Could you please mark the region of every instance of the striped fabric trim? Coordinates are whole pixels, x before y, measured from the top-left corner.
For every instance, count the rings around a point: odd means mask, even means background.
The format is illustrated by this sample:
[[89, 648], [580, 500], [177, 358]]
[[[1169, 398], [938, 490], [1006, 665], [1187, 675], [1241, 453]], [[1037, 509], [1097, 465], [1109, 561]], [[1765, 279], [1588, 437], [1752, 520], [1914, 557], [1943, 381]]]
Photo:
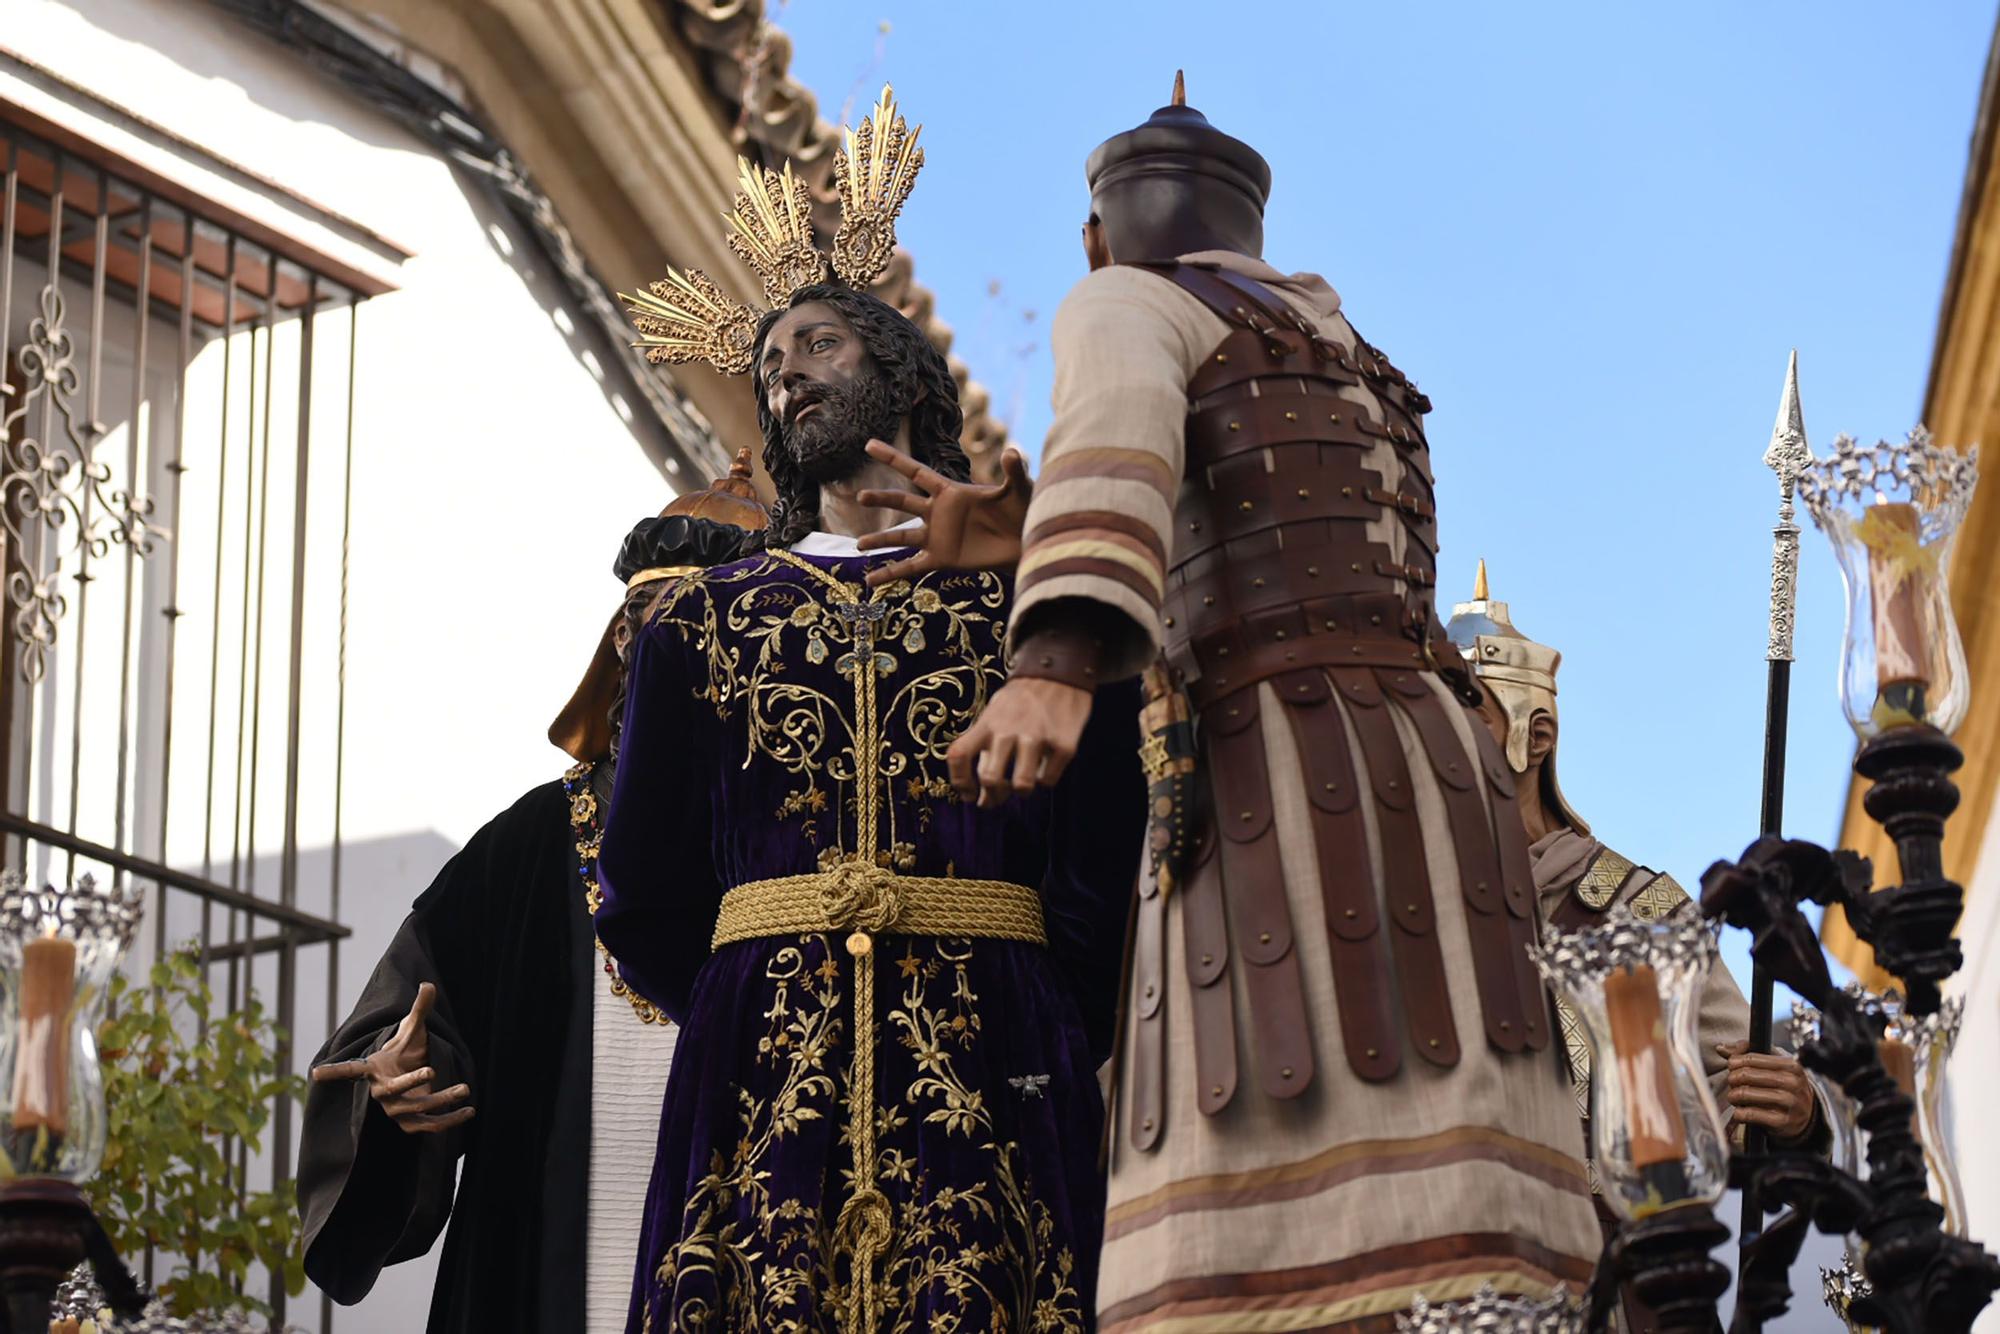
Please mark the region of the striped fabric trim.
[[1077, 562], [1087, 562], [1095, 568], [1086, 571], [1117, 579], [1150, 596], [1155, 605], [1164, 595], [1164, 571], [1157, 561], [1118, 542], [1098, 537], [1066, 537], [1060, 540], [1042, 543], [1026, 553], [1017, 568], [1016, 589], [1032, 587], [1034, 583], [1053, 574], [1087, 572], [1076, 567]]
[[1174, 1181], [1150, 1193], [1118, 1203], [1106, 1213], [1106, 1241], [1146, 1227], [1166, 1217], [1185, 1212], [1247, 1207], [1319, 1193], [1370, 1176], [1384, 1176], [1471, 1161], [1489, 1161], [1583, 1198], [1589, 1198], [1587, 1170], [1579, 1160], [1560, 1151], [1485, 1127], [1462, 1127], [1415, 1139], [1358, 1141], [1329, 1149], [1308, 1159], [1237, 1173], [1217, 1174]]
[[1038, 523], [1024, 538], [1024, 547], [1030, 549], [1061, 534], [1089, 531], [1113, 539], [1121, 539], [1136, 550], [1148, 553], [1164, 567], [1167, 554], [1162, 536], [1157, 526], [1140, 517], [1115, 510], [1097, 509], [1082, 509], [1050, 515]]
[[1129, 480], [1147, 483], [1171, 504], [1178, 484], [1174, 471], [1165, 459], [1150, 451], [1112, 447], [1093, 447], [1065, 451], [1058, 457], [1045, 461], [1038, 480], [1037, 498], [1047, 489], [1069, 481]]
[[1393, 1277], [1405, 1280], [1390, 1287], [1343, 1297], [1353, 1284], [1302, 1294], [1296, 1303], [1245, 1310], [1226, 1299], [1169, 1303], [1161, 1310], [1132, 1319], [1100, 1317], [1100, 1329], [1108, 1334], [1233, 1334], [1387, 1334], [1397, 1328], [1396, 1315], [1407, 1311], [1419, 1294], [1436, 1303], [1470, 1298], [1489, 1284], [1496, 1290], [1541, 1301], [1559, 1286], [1549, 1275], [1533, 1270], [1438, 1265], [1434, 1272], [1410, 1271]]
[[1130, 517], [1156, 534], [1164, 549], [1170, 550], [1174, 511], [1172, 499], [1163, 495], [1150, 480], [1133, 480], [1114, 477], [1076, 478], [1055, 484], [1040, 480], [1027, 516], [1026, 531], [1039, 535], [1054, 517], [1069, 513], [1112, 511]]
[[1254, 1333], [1335, 1329], [1343, 1324], [1406, 1309], [1418, 1294], [1440, 1301], [1469, 1296], [1488, 1281], [1501, 1291], [1540, 1299], [1562, 1284], [1585, 1285], [1591, 1278], [1595, 1260], [1563, 1255], [1511, 1234], [1474, 1232], [1401, 1244], [1322, 1264], [1287, 1269], [1175, 1279], [1100, 1311], [1101, 1328], [1108, 1334], [1145, 1330], [1152, 1334], [1191, 1334], [1195, 1331]]
[[1164, 570], [1164, 564], [1158, 553], [1157, 543], [1137, 539], [1123, 532], [1100, 527], [1079, 525], [1071, 529], [1045, 537], [1037, 544], [1031, 544], [1026, 548], [1031, 554], [1060, 542], [1088, 541], [1105, 543], [1123, 550], [1146, 568]]

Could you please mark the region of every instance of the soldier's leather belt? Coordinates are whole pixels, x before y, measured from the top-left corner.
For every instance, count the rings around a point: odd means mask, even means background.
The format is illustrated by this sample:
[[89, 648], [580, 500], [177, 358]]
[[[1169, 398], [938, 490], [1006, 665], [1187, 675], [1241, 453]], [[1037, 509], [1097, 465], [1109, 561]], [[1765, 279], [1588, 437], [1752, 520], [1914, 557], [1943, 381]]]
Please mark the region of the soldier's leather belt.
[[1432, 667], [1421, 646], [1406, 639], [1323, 633], [1277, 642], [1264, 642], [1230, 655], [1217, 669], [1189, 683], [1187, 692], [1196, 708], [1201, 710], [1241, 690], [1289, 672], [1304, 668], [1377, 667], [1429, 671]]
[[747, 939], [851, 931], [933, 936], [993, 938], [1046, 944], [1040, 895], [1032, 888], [1009, 882], [948, 877], [901, 876], [887, 869], [858, 862], [844, 862], [824, 871], [750, 882], [724, 894], [711, 948]]

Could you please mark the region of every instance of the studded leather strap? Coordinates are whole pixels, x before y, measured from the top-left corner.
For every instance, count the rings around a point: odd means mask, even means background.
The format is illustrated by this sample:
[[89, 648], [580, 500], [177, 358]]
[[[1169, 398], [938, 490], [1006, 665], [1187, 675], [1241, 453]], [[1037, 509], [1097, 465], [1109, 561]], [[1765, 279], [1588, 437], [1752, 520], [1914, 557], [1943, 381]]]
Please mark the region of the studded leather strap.
[[1222, 891], [1247, 999], [1260, 1085], [1267, 1094], [1281, 1099], [1296, 1096], [1310, 1085], [1314, 1071], [1314, 1056], [1279, 847], [1256, 689], [1243, 691], [1203, 715], [1206, 747], [1213, 774], [1214, 820], [1219, 836]]
[[1211, 821], [1198, 849], [1188, 884], [1180, 895], [1184, 943], [1194, 1027], [1198, 1108], [1206, 1115], [1217, 1114], [1234, 1098], [1238, 1079], [1236, 1022], [1230, 975], [1230, 945], [1222, 887], [1222, 868]]
[[1165, 899], [1157, 880], [1150, 874], [1140, 876], [1139, 897], [1132, 929], [1132, 974], [1129, 994], [1132, 1019], [1130, 1074], [1126, 1082], [1125, 1101], [1129, 1141], [1135, 1149], [1144, 1152], [1156, 1147], [1165, 1123], [1165, 1038], [1166, 1032]]
[[[1533, 1052], [1547, 1049], [1554, 1037], [1548, 990], [1528, 956], [1528, 948], [1540, 940], [1540, 917], [1536, 905], [1532, 866], [1527, 837], [1514, 799], [1517, 785], [1499, 744], [1476, 719], [1472, 729], [1481, 769], [1486, 773], [1512, 939], [1510, 947], [1527, 1035], [1525, 1047]], [[1507, 781], [1503, 791], [1494, 776], [1503, 774]]]
[[1028, 635], [1018, 646], [1009, 668], [1010, 679], [1045, 679], [1093, 693], [1099, 683], [1099, 668], [1103, 655], [1103, 640], [1074, 627], [1045, 625]]
[[1460, 1055], [1453, 1018], [1451, 998], [1436, 928], [1430, 876], [1406, 758], [1387, 702], [1369, 668], [1340, 668], [1331, 673], [1360, 745], [1373, 791], [1383, 866], [1386, 908], [1394, 925], [1389, 933], [1400, 980], [1404, 1013], [1413, 1046], [1420, 1058], [1440, 1067], [1455, 1067]]
[[1444, 800], [1464, 903], [1467, 930], [1487, 1038], [1492, 1047], [1508, 1052], [1522, 1051], [1527, 1029], [1512, 954], [1515, 939], [1510, 918], [1529, 907], [1507, 903], [1498, 853], [1489, 825], [1481, 778], [1446, 713], [1444, 704], [1426, 679], [1414, 672], [1377, 671], [1378, 682], [1396, 699], [1419, 735]]
[[1363, 1080], [1380, 1081], [1393, 1077], [1402, 1067], [1401, 1015], [1390, 964], [1388, 940], [1382, 929], [1377, 882], [1371, 865], [1360, 792], [1349, 750], [1347, 731], [1324, 671], [1302, 670], [1283, 676], [1273, 683], [1291, 724], [1308, 800], [1343, 1044], [1350, 1069]]

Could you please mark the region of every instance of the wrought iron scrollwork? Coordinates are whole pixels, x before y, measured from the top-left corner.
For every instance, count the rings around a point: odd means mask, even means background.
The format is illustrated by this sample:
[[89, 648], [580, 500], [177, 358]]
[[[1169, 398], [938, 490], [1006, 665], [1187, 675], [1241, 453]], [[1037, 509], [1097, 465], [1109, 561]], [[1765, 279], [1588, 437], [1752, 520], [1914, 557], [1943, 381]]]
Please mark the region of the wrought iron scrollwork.
[[[52, 282], [40, 292], [40, 315], [32, 321], [16, 362], [22, 383], [12, 387], [12, 405], [0, 423], [0, 514], [15, 557], [5, 583], [13, 633], [19, 642], [20, 672], [29, 683], [41, 680], [68, 606], [61, 584], [71, 556], [83, 551], [89, 559], [102, 558], [114, 543], [127, 545], [140, 557], [150, 556], [167, 531], [153, 524], [154, 501], [138, 492], [135, 479], [115, 488], [111, 467], [94, 456], [101, 425], [80, 420], [74, 399], [81, 387], [60, 289]], [[41, 430], [33, 430], [30, 414], [40, 408]]]
[[[1785, 1310], [1790, 1296], [1787, 1276], [1810, 1226], [1830, 1235], [1858, 1234], [1866, 1245], [1867, 1292], [1854, 1295], [1849, 1315], [1855, 1322], [1901, 1334], [1963, 1334], [2000, 1284], [2000, 1261], [1973, 1242], [1945, 1233], [1943, 1209], [1928, 1198], [1923, 1148], [1913, 1129], [1914, 1104], [1884, 1065], [1879, 1050], [1887, 1022], [1881, 1011], [1834, 985], [1815, 933], [1798, 906], [1803, 901], [1843, 905], [1860, 936], [1876, 946], [1880, 957], [1914, 964], [1918, 973], [1928, 972], [1933, 1009], [1943, 952], [1934, 930], [1940, 897], [1958, 898], [1957, 888], [1931, 871], [1935, 848], [1904, 847], [1905, 885], [1871, 893], [1872, 869], [1866, 858], [1766, 835], [1734, 862], [1718, 862], [1703, 876], [1703, 912], [1752, 933], [1754, 958], [1821, 1011], [1819, 1034], [1800, 1046], [1799, 1061], [1839, 1086], [1858, 1108], [1857, 1123], [1867, 1134], [1868, 1176], [1863, 1181], [1813, 1154], [1778, 1151], [1754, 1164], [1763, 1197], [1788, 1209], [1744, 1250], [1744, 1280], [1732, 1330], [1753, 1330]], [[1906, 833], [1899, 845], [1942, 835], [1943, 818], [1936, 813], [1959, 757], [1947, 739], [1934, 735], [1870, 742], [1856, 768], [1897, 772], [1900, 778], [1869, 793], [1869, 813]]]

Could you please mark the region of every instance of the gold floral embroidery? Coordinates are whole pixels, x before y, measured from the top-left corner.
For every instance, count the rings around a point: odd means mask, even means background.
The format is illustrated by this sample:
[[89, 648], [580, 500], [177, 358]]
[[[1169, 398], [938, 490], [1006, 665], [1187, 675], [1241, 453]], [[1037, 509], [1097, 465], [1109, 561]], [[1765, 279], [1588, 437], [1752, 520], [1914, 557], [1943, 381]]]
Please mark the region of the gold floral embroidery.
[[[1022, 1177], [1020, 1145], [999, 1140], [983, 1093], [960, 1079], [952, 1059], [975, 1048], [983, 1031], [968, 968], [970, 942], [914, 939], [896, 975], [903, 988], [876, 1034], [873, 951], [860, 948], [846, 980], [828, 939], [809, 936], [774, 956], [756, 1063], [779, 1077], [776, 1091], [760, 1097], [738, 1086], [735, 1145], [716, 1149], [685, 1204], [679, 1238], [659, 1259], [645, 1321], [674, 1329], [913, 1330], [920, 1298], [932, 1308], [926, 1331], [959, 1329], [985, 1308], [1008, 1329], [1066, 1331], [1085, 1327], [1072, 1252], [1056, 1242], [1055, 1218]], [[999, 683], [1004, 585], [993, 575], [944, 572], [868, 591], [782, 550], [685, 580], [663, 601], [654, 621], [676, 626], [705, 664], [698, 695], [727, 723], [742, 719], [746, 766], [761, 758], [792, 778], [775, 818], [797, 818], [822, 870], [853, 861], [910, 872], [933, 805], [951, 794], [944, 755]], [[771, 1198], [775, 1149], [807, 1124], [841, 1114], [840, 1141], [850, 1149], [836, 1198]], [[914, 1119], [969, 1142], [989, 1163], [969, 1187], [931, 1183], [904, 1147]], [[835, 1058], [849, 1031], [873, 1054], [892, 1040], [911, 1052], [917, 1075], [901, 1095], [882, 1097], [861, 1047]], [[838, 1202], [844, 1217], [862, 1195], [886, 1215], [886, 1235], [859, 1247], [828, 1225]], [[848, 690], [804, 681], [798, 663], [832, 667]], [[907, 792], [918, 828], [899, 837], [897, 791]], [[850, 1026], [840, 1018], [848, 991], [858, 1009]], [[803, 578], [774, 578], [787, 565]]]
[[[901, 1097], [873, 1110], [876, 1137], [887, 1142], [907, 1132], [913, 1117], [975, 1147], [989, 1165], [971, 1187], [934, 1186], [907, 1150], [887, 1144], [876, 1156], [876, 1182], [891, 1197], [895, 1237], [881, 1263], [882, 1330], [892, 1334], [997, 1328], [1064, 1334], [1086, 1328], [1073, 1251], [1056, 1241], [1054, 1218], [1023, 1176], [1020, 1145], [999, 1139], [985, 1098], [958, 1075], [954, 1054], [973, 1049], [981, 1032], [968, 943], [912, 939], [893, 962], [903, 987], [884, 1018], [917, 1069]], [[768, 1099], [736, 1089], [737, 1139], [728, 1151], [717, 1150], [685, 1205], [681, 1234], [654, 1269], [658, 1287], [646, 1313], [647, 1329], [820, 1331], [846, 1328], [836, 1316], [850, 1278], [823, 1221], [823, 1204], [771, 1195], [772, 1156], [779, 1143], [808, 1123], [832, 1116], [845, 1100], [841, 969], [830, 941], [810, 936], [780, 950], [764, 971], [774, 990], [758, 1051], [781, 1078]], [[948, 977], [948, 996], [934, 998], [936, 986]], [[852, 1190], [850, 1167], [843, 1172], [842, 1191]]]
[[[920, 830], [929, 822], [929, 802], [951, 794], [943, 759], [951, 743], [977, 715], [1002, 676], [999, 650], [1005, 587], [995, 575], [955, 572], [927, 575], [868, 593], [787, 552], [769, 552], [759, 559], [704, 572], [680, 582], [661, 604], [654, 621], [677, 626], [704, 661], [705, 675], [698, 697], [712, 704], [725, 722], [742, 710], [748, 721], [746, 763], [759, 756], [774, 762], [798, 784], [781, 802], [777, 819], [801, 818], [812, 847], [851, 850], [874, 840], [863, 837], [863, 805], [889, 816], [883, 835], [895, 845], [897, 804], [888, 800], [890, 782], [899, 782], [915, 803]], [[829, 662], [872, 700], [874, 718], [862, 717], [859, 702], [799, 681], [787, 662]], [[935, 666], [913, 673], [889, 647], [911, 656], [929, 650]], [[807, 577], [796, 580], [772, 579], [786, 565]]]
[[[597, 867], [602, 838], [599, 802], [589, 783], [597, 762], [584, 760], [567, 771], [562, 781], [567, 799], [587, 911], [594, 917], [602, 904], [602, 891]], [[603, 968], [613, 995], [627, 1000], [639, 1021], [650, 1024], [665, 1024], [671, 1022], [663, 1012], [632, 990], [624, 981], [615, 960], [601, 940], [593, 937], [596, 949], [603, 958]]]

